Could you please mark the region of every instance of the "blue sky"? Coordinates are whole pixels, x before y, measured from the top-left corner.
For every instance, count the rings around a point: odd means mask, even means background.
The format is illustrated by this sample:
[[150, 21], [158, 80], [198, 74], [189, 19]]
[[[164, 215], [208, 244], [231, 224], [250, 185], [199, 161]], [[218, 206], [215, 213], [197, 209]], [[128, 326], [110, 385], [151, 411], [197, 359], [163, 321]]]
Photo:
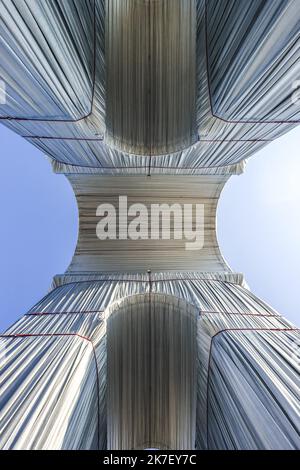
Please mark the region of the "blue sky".
[[[252, 291], [296, 324], [300, 325], [299, 299], [300, 231], [300, 185], [299, 181], [300, 167], [300, 127], [269, 145], [249, 160], [244, 174], [230, 179], [222, 193], [218, 211], [218, 238], [223, 255], [234, 270], [243, 272]], [[0, 125], [0, 153], [2, 173], [0, 190], [1, 228], [0, 234], [1, 264], [0, 317], [0, 332], [5, 329], [47, 293], [54, 275], [65, 271], [70, 261], [76, 244], [78, 227], [76, 202], [69, 183], [64, 176], [53, 174], [50, 164], [43, 154], [19, 136]]]
[[1, 252], [0, 331], [2, 331], [30, 308], [37, 301], [46, 294], [50, 286], [53, 275], [64, 272], [70, 261], [76, 244], [77, 236], [77, 207], [71, 186], [64, 176], [52, 173], [51, 165], [43, 154], [29, 143], [0, 124], [0, 152], [2, 175], [0, 189], [0, 199], [1, 221], [0, 242]]
[[300, 304], [299, 300], [300, 280], [299, 268], [300, 262], [300, 183], [299, 179], [300, 171], [300, 126], [270, 144], [249, 159], [244, 174], [232, 177], [226, 185], [222, 193], [218, 209], [218, 237], [221, 250], [226, 260], [235, 271], [244, 273], [247, 282], [253, 292], [267, 302], [280, 313], [299, 326], [300, 322]]

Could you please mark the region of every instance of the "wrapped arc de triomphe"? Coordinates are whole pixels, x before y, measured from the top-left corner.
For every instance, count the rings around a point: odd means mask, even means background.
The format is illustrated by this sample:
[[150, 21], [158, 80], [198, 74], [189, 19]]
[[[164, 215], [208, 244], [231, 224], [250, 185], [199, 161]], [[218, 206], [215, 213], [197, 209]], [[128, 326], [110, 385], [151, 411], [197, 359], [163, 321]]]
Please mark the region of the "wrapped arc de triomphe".
[[[66, 272], [55, 277], [50, 292], [1, 336], [1, 346], [5, 353], [1, 373], [1, 401], [0, 446], [4, 449], [137, 449], [151, 447], [166, 449], [300, 449], [299, 356], [299, 329], [250, 292], [242, 274], [233, 272], [222, 257], [216, 238], [216, 209], [221, 190], [228, 179], [243, 172], [246, 158], [300, 123], [300, 108], [295, 99], [295, 84], [300, 77], [300, 13], [299, 0], [2, 0], [0, 4], [0, 76], [6, 99], [0, 107], [0, 121], [49, 156], [54, 172], [65, 174], [73, 187], [79, 210], [79, 238], [72, 261]], [[204, 243], [200, 250], [187, 250], [184, 240], [177, 237], [174, 223], [169, 238], [99, 239], [96, 234], [98, 204], [117, 205], [120, 196], [126, 196], [128, 204], [182, 204], [202, 204], [205, 212], [200, 224], [192, 221], [204, 234]], [[116, 231], [125, 230], [118, 217]], [[143, 222], [148, 227], [148, 214]]]

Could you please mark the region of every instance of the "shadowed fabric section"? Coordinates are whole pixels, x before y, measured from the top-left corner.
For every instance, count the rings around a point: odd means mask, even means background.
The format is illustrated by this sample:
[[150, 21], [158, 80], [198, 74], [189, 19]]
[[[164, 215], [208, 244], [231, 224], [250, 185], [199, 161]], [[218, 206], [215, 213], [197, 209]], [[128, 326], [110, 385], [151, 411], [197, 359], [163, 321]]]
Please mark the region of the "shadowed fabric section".
[[196, 0], [168, 0], [160, 1], [126, 0], [107, 0], [106, 35], [107, 88], [106, 101], [107, 105], [106, 122], [107, 131], [106, 142], [126, 152], [147, 155], [165, 154], [184, 149], [197, 140], [196, 117]]
[[163, 449], [193, 449], [195, 444], [196, 402], [196, 337], [197, 309], [186, 302], [169, 296], [151, 293], [132, 297], [111, 306], [108, 312], [107, 323], [108, 383], [107, 399], [108, 423], [108, 449], [133, 449], [155, 447]]

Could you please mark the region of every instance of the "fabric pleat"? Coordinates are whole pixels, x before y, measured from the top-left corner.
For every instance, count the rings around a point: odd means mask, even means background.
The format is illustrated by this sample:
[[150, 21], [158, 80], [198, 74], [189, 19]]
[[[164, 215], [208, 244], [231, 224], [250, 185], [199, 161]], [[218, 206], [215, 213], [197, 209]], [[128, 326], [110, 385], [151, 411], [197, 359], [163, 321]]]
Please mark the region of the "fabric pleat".
[[106, 31], [106, 56], [107, 76], [106, 99], [107, 106], [106, 117], [106, 143], [126, 152], [144, 155], [168, 154], [188, 147], [197, 140], [196, 117], [196, 0], [173, 0], [155, 1], [107, 0]]
[[292, 99], [293, 89], [292, 85], [299, 77], [299, 51], [300, 45], [299, 18], [299, 4], [297, 0], [275, 0], [263, 2], [256, 0], [250, 2], [230, 0], [207, 0], [206, 4], [207, 12], [206, 17], [207, 23], [206, 27], [207, 39], [209, 81], [213, 112], [217, 116], [226, 120], [241, 121], [286, 121], [299, 120], [300, 114]]
[[45, 0], [3, 0], [0, 6], [1, 28], [1, 60], [0, 77], [5, 81], [7, 90], [6, 103], [0, 106], [0, 116], [15, 117], [29, 119], [46, 119], [53, 120], [66, 119], [75, 120], [90, 113], [93, 96], [94, 68], [94, 38], [95, 30], [94, 25], [95, 17], [93, 5], [94, 1], [78, 0], [56, 2]]
[[196, 341], [197, 309], [181, 300], [159, 294], [150, 294], [130, 297], [111, 306], [107, 314], [107, 340], [108, 370], [107, 383], [108, 449], [143, 449], [151, 447], [162, 449], [193, 449], [195, 444], [196, 400]]

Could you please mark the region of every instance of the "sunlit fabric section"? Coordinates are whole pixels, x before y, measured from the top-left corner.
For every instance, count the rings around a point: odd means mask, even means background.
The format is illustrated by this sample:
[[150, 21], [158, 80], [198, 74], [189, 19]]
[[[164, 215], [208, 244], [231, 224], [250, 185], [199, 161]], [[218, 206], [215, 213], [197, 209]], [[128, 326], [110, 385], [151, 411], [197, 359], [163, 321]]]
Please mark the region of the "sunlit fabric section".
[[299, 377], [299, 350], [300, 334], [292, 331], [226, 331], [213, 339], [210, 361], [210, 371], [208, 387], [208, 448], [216, 449], [300, 449], [300, 444], [299, 426], [300, 428]]
[[107, 86], [106, 97], [107, 108], [106, 121], [107, 131], [106, 142], [126, 152], [145, 155], [167, 154], [188, 147], [197, 140], [196, 113], [196, 0], [133, 1], [129, 0], [107, 0], [106, 45]]
[[[299, 330], [282, 317], [274, 312], [257, 314], [254, 309], [250, 312], [239, 313], [236, 311], [201, 312], [198, 324], [198, 397], [196, 447], [203, 449], [300, 449], [300, 434], [299, 365], [300, 361], [299, 346]], [[274, 428], [274, 434], [270, 431]]]
[[[216, 213], [218, 200], [222, 189], [230, 175], [181, 176], [157, 175], [151, 177], [125, 176], [69, 175], [68, 178], [72, 185], [78, 202], [79, 218], [79, 232], [77, 246], [67, 273], [87, 271], [113, 271], [144, 272], [148, 269], [154, 271], [185, 270], [209, 272], [231, 271], [221, 255], [217, 240], [216, 229]], [[101, 232], [97, 231], [100, 225]]]
[[[246, 157], [251, 155], [253, 143], [246, 141], [237, 145], [235, 141], [211, 142], [206, 140], [197, 143], [185, 150], [170, 155], [158, 156], [152, 156], [146, 155], [142, 156], [124, 153], [108, 147], [102, 141], [76, 142], [72, 141], [58, 142], [52, 139], [46, 139], [40, 140], [34, 139], [35, 144], [38, 144], [39, 148], [46, 152], [51, 150], [50, 155], [54, 156], [57, 150], [61, 148], [60, 162], [52, 160], [53, 168], [56, 173], [77, 174], [85, 173], [94, 174], [143, 174], [149, 176], [156, 174], [190, 175], [215, 174], [238, 174], [243, 172]], [[75, 157], [71, 153], [73, 148], [79, 155], [84, 153], [86, 161], [97, 165], [76, 166], [73, 162]], [[260, 142], [261, 147], [267, 142]]]
[[[4, 334], [1, 340], [3, 366], [1, 372], [1, 448], [106, 448], [108, 439], [111, 447], [143, 445], [144, 436], [151, 431], [150, 443], [159, 440], [160, 445], [190, 448], [193, 426], [188, 414], [184, 411], [185, 425], [190, 431], [183, 442], [179, 427], [168, 435], [158, 428], [149, 428], [149, 422], [144, 413], [144, 434], [122, 435], [122, 443], [118, 429], [120, 417], [113, 418], [107, 411], [106, 373], [107, 342], [106, 333], [110, 315], [123, 316], [119, 326], [125, 334], [123, 338], [117, 328], [113, 334], [114, 316], [111, 317], [111, 341], [108, 351], [114, 347], [117, 336], [127, 349], [128, 361], [136, 346], [143, 347], [138, 338], [143, 331], [143, 323], [138, 315], [145, 317], [146, 326], [154, 315], [152, 345], [166, 344], [176, 337], [176, 344], [183, 344], [184, 318], [192, 311], [197, 311], [197, 351], [194, 357], [197, 379], [195, 447], [200, 449], [227, 448], [287, 449], [300, 447], [299, 392], [299, 330], [232, 278], [217, 281], [217, 276], [183, 272], [179, 273], [135, 274], [99, 274], [98, 279], [68, 283], [54, 289]], [[154, 395], [152, 413], [162, 413], [159, 397]], [[128, 415], [140, 403], [129, 400], [123, 412]], [[161, 396], [167, 403], [168, 385], [164, 381], [160, 383]], [[168, 357], [167, 351], [155, 347], [160, 362]], [[116, 388], [108, 400], [118, 399], [118, 392]], [[159, 381], [159, 366], [152, 372]], [[107, 437], [106, 417], [111, 420]], [[156, 329], [155, 323], [160, 323], [162, 336]], [[168, 330], [174, 327], [176, 331], [168, 336]], [[151, 298], [156, 299], [157, 308], [151, 303]], [[68, 405], [61, 406], [66, 398]], [[160, 315], [165, 315], [166, 325]], [[273, 425], [274, 431], [267, 431]]]
[[247, 2], [236, 0], [198, 0], [197, 5], [197, 118], [199, 138], [199, 146], [201, 164], [211, 166], [230, 165], [250, 156], [300, 123], [300, 108], [295, 100], [295, 92], [298, 83], [300, 50], [299, 45], [299, 27], [300, 15], [297, 0], [286, 1], [258, 0]]
[[103, 408], [103, 400], [105, 389], [105, 367], [98, 368], [97, 362], [104, 364], [105, 349], [100, 341], [95, 353], [92, 343], [79, 335], [60, 333], [60, 325], [53, 328], [49, 326], [38, 333], [39, 328], [32, 325], [26, 325], [26, 336], [10, 336], [0, 338], [2, 359], [1, 376], [1, 449], [97, 449], [105, 446], [106, 438], [105, 433], [99, 434], [99, 430], [104, 428], [106, 417]]
[[107, 405], [108, 425], [108, 449], [143, 449], [148, 448], [171, 449], [193, 449], [195, 444], [196, 404], [196, 339], [197, 309], [183, 301], [167, 296], [155, 294], [147, 294], [131, 297], [115, 304], [108, 310], [107, 331], [107, 356], [108, 364], [107, 391], [108, 401]]
[[46, 0], [30, 0], [26, 1], [12, 0], [3, 0], [0, 5], [0, 15], [2, 22], [1, 31], [0, 52], [1, 56], [0, 77], [6, 84], [6, 103], [0, 106], [0, 116], [30, 119], [78, 119], [90, 113], [93, 96], [94, 68], [94, 37], [95, 31], [94, 24], [95, 18], [93, 5], [95, 1], [79, 0], [72, 0], [57, 2]]
[[[62, 2], [54, 0], [29, 0], [22, 2], [15, 0], [5, 0], [0, 7], [0, 79], [3, 84], [6, 103], [0, 105], [0, 122], [26, 138], [52, 158], [59, 161], [67, 143], [101, 139], [105, 131], [105, 40], [105, 0], [66, 0]], [[70, 161], [76, 165], [100, 166], [96, 156], [77, 153], [76, 148], [71, 147], [66, 162]], [[50, 144], [44, 148], [42, 143], [46, 143], [45, 137], [49, 138], [49, 144], [55, 141], [57, 145], [54, 155]]]
[[250, 2], [245, 2], [237, 0], [207, 0], [206, 4], [207, 12], [207, 50], [209, 81], [213, 112], [217, 116], [226, 120], [285, 121], [296, 119], [300, 120], [300, 108], [293, 103], [292, 96], [295, 90], [294, 84], [299, 78], [300, 19], [299, 4], [298, 0], [272, 0], [266, 1], [254, 0]]

